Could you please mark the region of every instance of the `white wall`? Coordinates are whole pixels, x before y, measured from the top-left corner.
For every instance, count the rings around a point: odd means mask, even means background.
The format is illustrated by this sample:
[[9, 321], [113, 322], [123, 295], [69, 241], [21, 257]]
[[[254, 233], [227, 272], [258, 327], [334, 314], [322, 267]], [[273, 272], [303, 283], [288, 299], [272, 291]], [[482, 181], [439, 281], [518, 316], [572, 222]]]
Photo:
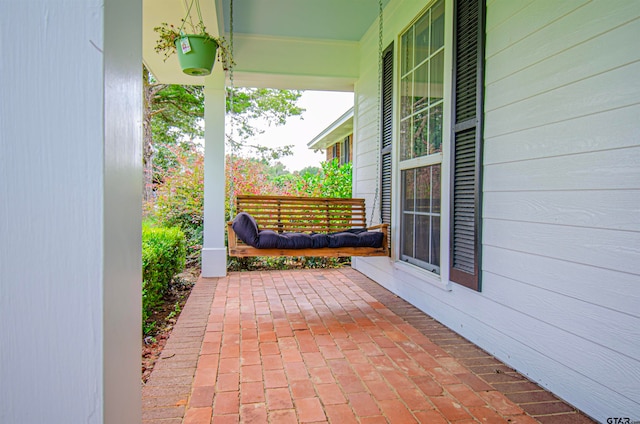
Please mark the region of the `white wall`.
[[[615, 415], [640, 420], [640, 174], [640, 52], [632, 41], [640, 34], [640, 3], [634, 0], [557, 2], [552, 0], [488, 1], [486, 70], [482, 293], [477, 293], [452, 283], [433, 281], [385, 259], [357, 259], [354, 266], [599, 421]], [[358, 83], [356, 131], [357, 174], [365, 180], [372, 160], [368, 152], [373, 145], [367, 123], [376, 117], [366, 107], [375, 95], [371, 72]], [[390, 19], [385, 21], [386, 31], [399, 33], [404, 26]], [[363, 46], [363, 62], [375, 61], [373, 46]], [[367, 194], [371, 189], [368, 182], [356, 182], [356, 195]]]
[[140, 2], [126, 0], [57, 2], [46, 0], [6, 0], [0, 3], [0, 42], [7, 47], [0, 60], [0, 278], [0, 420], [3, 424], [56, 423], [133, 423], [141, 421], [139, 374], [140, 301], [141, 103]]

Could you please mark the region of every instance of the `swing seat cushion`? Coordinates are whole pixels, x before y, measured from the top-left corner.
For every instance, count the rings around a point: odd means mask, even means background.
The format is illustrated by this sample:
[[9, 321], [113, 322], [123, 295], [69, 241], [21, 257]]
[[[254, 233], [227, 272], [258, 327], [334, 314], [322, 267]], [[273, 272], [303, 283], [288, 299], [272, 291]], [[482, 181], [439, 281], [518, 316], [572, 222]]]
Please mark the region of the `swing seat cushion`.
[[248, 245], [260, 249], [298, 249], [321, 248], [365, 247], [380, 248], [383, 243], [384, 233], [377, 231], [367, 231], [363, 229], [351, 229], [340, 232], [327, 234], [316, 233], [311, 234], [292, 232], [277, 233], [272, 230], [264, 230], [260, 231], [254, 218], [248, 213], [240, 212], [233, 221], [232, 227], [238, 238]]
[[232, 227], [237, 236], [246, 244], [257, 248], [259, 243], [258, 230], [258, 226], [254, 218], [249, 214], [244, 212], [240, 212], [233, 221]]
[[327, 247], [331, 248], [354, 247], [366, 247], [379, 248], [382, 246], [384, 235], [382, 232], [374, 231], [354, 231], [348, 230], [343, 232], [335, 233], [328, 235], [329, 242]]

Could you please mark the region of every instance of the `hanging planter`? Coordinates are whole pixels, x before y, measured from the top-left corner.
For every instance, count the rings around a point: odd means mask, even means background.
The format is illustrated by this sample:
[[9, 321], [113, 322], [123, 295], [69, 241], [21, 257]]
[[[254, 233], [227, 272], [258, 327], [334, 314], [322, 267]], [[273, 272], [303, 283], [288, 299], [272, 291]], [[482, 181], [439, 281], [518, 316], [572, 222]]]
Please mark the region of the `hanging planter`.
[[179, 62], [182, 69], [185, 74], [193, 76], [204, 76], [210, 74], [214, 65], [218, 45], [215, 40], [205, 35], [188, 34], [175, 40]]
[[[228, 46], [224, 37], [215, 37], [207, 33], [200, 11], [199, 0], [191, 0], [187, 13], [179, 28], [164, 22], [153, 30], [158, 34], [155, 51], [160, 54], [164, 54], [165, 62], [174, 52], [178, 54], [179, 61], [184, 73], [194, 76], [202, 76], [209, 75], [213, 68], [216, 58], [220, 61], [225, 71], [235, 64], [233, 60]], [[195, 3], [198, 20], [195, 25], [190, 14]]]

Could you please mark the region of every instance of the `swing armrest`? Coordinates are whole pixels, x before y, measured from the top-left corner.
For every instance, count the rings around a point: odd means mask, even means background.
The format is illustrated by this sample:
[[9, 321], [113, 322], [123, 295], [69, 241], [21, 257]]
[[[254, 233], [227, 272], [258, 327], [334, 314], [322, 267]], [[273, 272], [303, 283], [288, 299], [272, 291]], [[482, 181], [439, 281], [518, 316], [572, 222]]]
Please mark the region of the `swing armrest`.
[[237, 236], [235, 232], [232, 227], [233, 221], [229, 221], [227, 224], [228, 242], [228, 248], [231, 249], [235, 249], [237, 246]]

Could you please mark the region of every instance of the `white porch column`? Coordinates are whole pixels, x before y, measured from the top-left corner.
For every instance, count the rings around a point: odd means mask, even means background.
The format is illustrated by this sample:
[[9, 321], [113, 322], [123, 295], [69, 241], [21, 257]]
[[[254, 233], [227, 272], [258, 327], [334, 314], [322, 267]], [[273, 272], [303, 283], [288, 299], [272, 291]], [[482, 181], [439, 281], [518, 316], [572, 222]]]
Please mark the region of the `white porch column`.
[[42, 0], [1, 0], [0, 5], [0, 41], [15, 41], [0, 57], [0, 318], [0, 422], [4, 424], [41, 423], [132, 424], [141, 422], [140, 363], [141, 309], [141, 167], [142, 111], [141, 90], [142, 0], [77, 0], [69, 2]]
[[225, 75], [221, 68], [219, 63], [217, 63], [211, 76], [205, 79], [205, 170], [204, 193], [204, 242], [202, 252], [202, 277], [217, 277], [226, 275], [226, 250], [224, 241], [225, 223], [225, 133]]

